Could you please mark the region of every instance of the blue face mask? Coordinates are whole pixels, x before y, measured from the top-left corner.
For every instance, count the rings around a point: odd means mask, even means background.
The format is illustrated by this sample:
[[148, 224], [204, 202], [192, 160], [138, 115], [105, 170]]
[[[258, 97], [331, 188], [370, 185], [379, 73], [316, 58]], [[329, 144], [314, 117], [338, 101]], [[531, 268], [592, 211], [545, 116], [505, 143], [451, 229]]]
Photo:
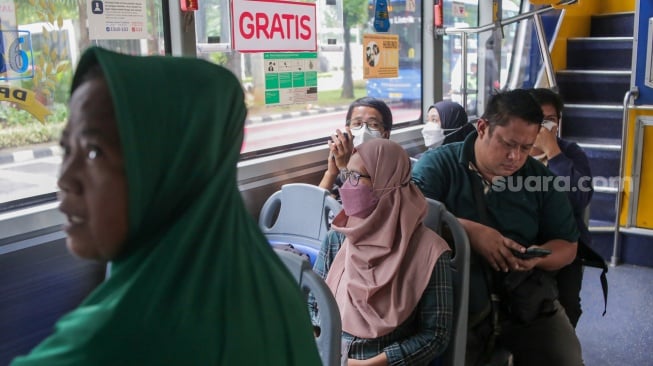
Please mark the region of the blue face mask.
[[346, 180], [340, 188], [339, 191], [342, 202], [343, 209], [346, 215], [361, 218], [367, 218], [376, 207], [379, 200], [372, 188], [364, 184], [359, 184], [356, 186], [352, 186], [349, 180]]

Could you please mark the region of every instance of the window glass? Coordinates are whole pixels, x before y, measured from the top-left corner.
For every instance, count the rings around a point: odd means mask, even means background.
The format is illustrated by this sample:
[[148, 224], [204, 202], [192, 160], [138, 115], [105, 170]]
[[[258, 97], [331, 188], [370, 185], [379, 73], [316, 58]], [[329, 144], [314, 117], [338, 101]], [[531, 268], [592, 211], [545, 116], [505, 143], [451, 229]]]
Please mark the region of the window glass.
[[[512, 62], [512, 58], [514, 57], [514, 48], [516, 43], [518, 43], [515, 38], [517, 33], [518, 28], [522, 23], [531, 22], [532, 24], [532, 20], [527, 20], [525, 21], [513, 23], [503, 27], [504, 36], [502, 40], [501, 55], [502, 55], [500, 77], [500, 85], [503, 87], [507, 87], [508, 79]], [[506, 19], [513, 17], [519, 14], [519, 1], [514, 0], [512, 1], [504, 1], [503, 6], [503, 18]]]
[[[58, 144], [60, 134], [67, 118], [67, 106], [72, 75], [81, 52], [90, 45], [97, 45], [124, 53], [145, 55], [164, 53], [161, 6], [161, 0], [147, 0], [144, 5], [139, 0], [125, 0], [140, 5], [140, 16], [146, 18], [141, 30], [145, 35], [143, 39], [115, 39], [95, 40], [95, 34], [89, 35], [87, 24], [98, 25], [96, 20], [89, 18], [89, 14], [106, 14], [112, 10], [104, 8], [104, 1], [43, 0], [1, 0], [0, 5], [1, 33], [0, 46], [0, 169], [0, 209], [14, 207], [16, 202], [29, 202], [32, 197], [35, 202], [42, 199], [44, 194], [53, 194], [56, 190], [56, 178], [61, 159]], [[122, 22], [119, 30], [110, 24], [102, 24], [100, 30], [108, 32], [114, 29], [119, 38], [126, 38], [131, 31], [139, 31], [138, 24], [130, 22], [128, 27]]]
[[[461, 34], [445, 35], [443, 47], [445, 57], [443, 71], [443, 94], [445, 98], [463, 104], [464, 94], [466, 94], [466, 110], [469, 116], [479, 115], [478, 97], [481, 92], [487, 97], [495, 89], [506, 87], [513, 55], [513, 49], [518, 24], [514, 23], [504, 26], [502, 30], [500, 60], [495, 59], [494, 46], [494, 37], [487, 35], [491, 32], [479, 33], [467, 33], [467, 44], [463, 45]], [[444, 19], [446, 27], [462, 28], [484, 26], [478, 23], [478, 0], [444, 0]], [[502, 18], [507, 19], [519, 14], [521, 0], [507, 0], [502, 3]], [[479, 64], [483, 66], [485, 71], [483, 80], [478, 80], [478, 74]], [[467, 63], [464, 77], [462, 61], [463, 52], [467, 52]], [[479, 47], [485, 47], [485, 52], [479, 52]], [[483, 44], [479, 44], [479, 39], [484, 39]]]
[[264, 52], [241, 53], [230, 48], [229, 13], [229, 2], [225, 0], [209, 0], [200, 2], [200, 8], [196, 15], [196, 28], [199, 56], [226, 67], [241, 79], [248, 106], [248, 115], [242, 152], [248, 153], [260, 150], [319, 143], [325, 143], [327, 137], [338, 128], [344, 128], [347, 107], [355, 99], [366, 96], [370, 96], [384, 99], [392, 110], [395, 127], [402, 122], [417, 120], [421, 114], [421, 2], [412, 0], [390, 0], [388, 9], [390, 24], [389, 34], [396, 34], [399, 38], [399, 77], [386, 79], [363, 79], [364, 50], [362, 42], [364, 33], [373, 33], [374, 2], [370, 0], [349, 0], [342, 3], [344, 16], [324, 1], [316, 2], [319, 25], [317, 30], [318, 48], [315, 58], [310, 61], [316, 72], [317, 96], [315, 100], [278, 104], [266, 99], [266, 74], [273, 73], [273, 66]]
[[[444, 98], [463, 104], [463, 80], [466, 80], [467, 105], [466, 109], [469, 115], [474, 115], [477, 90], [476, 72], [478, 59], [477, 52], [478, 35], [470, 32], [467, 37], [467, 44], [463, 45], [461, 34], [444, 35], [443, 50], [444, 57], [443, 64], [443, 94]], [[478, 21], [478, 0], [459, 1], [445, 0], [443, 7], [444, 22], [445, 27], [466, 28], [479, 26]], [[466, 76], [463, 77], [463, 68], [462, 64], [463, 50], [467, 52], [467, 61]]]

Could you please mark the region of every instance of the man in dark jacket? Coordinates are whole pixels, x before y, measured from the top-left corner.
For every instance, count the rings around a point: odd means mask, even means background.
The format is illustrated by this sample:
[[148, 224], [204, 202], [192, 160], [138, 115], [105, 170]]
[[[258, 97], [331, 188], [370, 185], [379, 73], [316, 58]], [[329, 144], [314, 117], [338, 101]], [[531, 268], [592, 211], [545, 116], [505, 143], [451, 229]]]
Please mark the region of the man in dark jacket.
[[549, 89], [540, 88], [531, 90], [531, 94], [540, 105], [544, 116], [544, 123], [539, 132], [530, 155], [542, 162], [555, 174], [559, 177], [564, 178], [562, 182], [568, 185], [565, 190], [572, 206], [577, 226], [580, 232], [579, 246], [576, 259], [569, 265], [560, 270], [557, 277], [559, 296], [559, 301], [564, 308], [571, 323], [575, 327], [582, 312], [580, 300], [580, 294], [583, 272], [583, 260], [590, 260], [592, 265], [605, 269], [601, 279], [604, 290], [604, 295], [607, 295], [607, 281], [605, 277], [607, 266], [600, 256], [590, 248], [591, 238], [585, 219], [585, 213], [593, 194], [592, 179], [588, 158], [583, 150], [576, 143], [564, 140], [557, 136], [563, 108], [563, 103], [559, 95]]

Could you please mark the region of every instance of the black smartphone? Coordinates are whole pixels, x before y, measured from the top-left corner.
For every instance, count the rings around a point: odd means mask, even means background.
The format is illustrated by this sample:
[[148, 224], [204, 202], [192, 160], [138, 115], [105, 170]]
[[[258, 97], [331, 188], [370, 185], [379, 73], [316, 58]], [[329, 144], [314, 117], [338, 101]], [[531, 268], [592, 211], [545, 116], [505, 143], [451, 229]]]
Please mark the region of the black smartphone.
[[[349, 140], [349, 136], [347, 132], [342, 132], [342, 134], [347, 141]], [[337, 133], [334, 132], [333, 136], [337, 136]]]
[[521, 259], [528, 259], [538, 257], [543, 257], [548, 255], [551, 254], [551, 250], [545, 248], [537, 247], [528, 247], [524, 253], [514, 250], [512, 251], [515, 256]]

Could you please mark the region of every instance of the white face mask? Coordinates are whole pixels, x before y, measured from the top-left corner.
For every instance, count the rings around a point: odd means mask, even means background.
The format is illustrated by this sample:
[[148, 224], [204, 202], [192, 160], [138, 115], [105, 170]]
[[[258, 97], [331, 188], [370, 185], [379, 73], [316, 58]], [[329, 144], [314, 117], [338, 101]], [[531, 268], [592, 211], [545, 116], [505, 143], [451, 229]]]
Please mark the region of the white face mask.
[[366, 125], [357, 130], [352, 129], [351, 131], [354, 138], [353, 143], [355, 147], [366, 141], [368, 141], [377, 138], [382, 138], [382, 135], [380, 131], [373, 131], [367, 128]]
[[425, 146], [430, 148], [440, 146], [445, 139], [445, 135], [442, 129], [439, 124], [433, 123], [428, 121], [424, 126], [422, 130], [422, 134], [424, 139]]

